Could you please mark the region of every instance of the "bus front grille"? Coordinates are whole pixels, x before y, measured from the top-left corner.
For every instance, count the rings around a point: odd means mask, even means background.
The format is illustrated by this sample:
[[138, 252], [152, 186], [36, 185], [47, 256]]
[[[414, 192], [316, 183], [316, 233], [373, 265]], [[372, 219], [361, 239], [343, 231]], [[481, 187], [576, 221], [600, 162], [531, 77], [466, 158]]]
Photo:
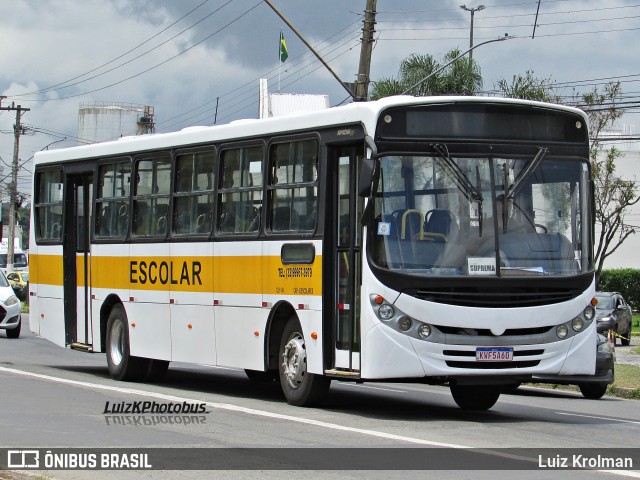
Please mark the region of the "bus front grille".
[[508, 362], [478, 362], [456, 361], [446, 361], [446, 365], [452, 368], [479, 369], [503, 369], [526, 368], [537, 366], [540, 362], [539, 360], [515, 361], [516, 360]]
[[443, 351], [443, 355], [450, 358], [445, 360], [447, 365], [452, 368], [481, 369], [502, 369], [527, 368], [536, 366], [540, 363], [540, 359], [532, 359], [531, 357], [543, 355], [545, 350], [543, 349], [517, 350], [513, 352], [513, 361], [507, 361], [478, 362], [475, 358], [477, 352], [466, 350], [457, 350], [449, 349]]
[[581, 292], [569, 289], [565, 290], [538, 288], [516, 288], [508, 290], [491, 290], [471, 287], [467, 288], [446, 288], [416, 289], [403, 290], [406, 294], [422, 300], [444, 304], [469, 307], [492, 308], [511, 308], [540, 306], [565, 302], [578, 296]]

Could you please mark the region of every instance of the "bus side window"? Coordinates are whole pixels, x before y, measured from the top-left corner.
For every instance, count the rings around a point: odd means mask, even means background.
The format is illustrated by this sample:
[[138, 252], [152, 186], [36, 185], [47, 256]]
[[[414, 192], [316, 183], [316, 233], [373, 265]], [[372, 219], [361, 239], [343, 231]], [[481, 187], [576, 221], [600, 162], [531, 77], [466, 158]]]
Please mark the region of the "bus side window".
[[63, 194], [62, 169], [40, 171], [36, 175], [36, 183], [35, 190], [36, 194], [35, 203], [35, 210], [34, 214], [36, 227], [36, 239], [51, 242], [59, 242], [62, 238], [62, 204]]
[[318, 142], [314, 139], [273, 144], [270, 151], [271, 169], [270, 182], [268, 186], [270, 213], [269, 217], [271, 231], [276, 232], [304, 231], [311, 232], [316, 228], [317, 214]]
[[177, 235], [203, 235], [211, 232], [211, 212], [213, 203], [214, 169], [216, 153], [212, 147], [207, 150], [187, 153], [176, 155], [175, 190], [173, 194], [173, 221], [172, 234]]
[[131, 171], [130, 159], [101, 165], [98, 169], [98, 183], [96, 197], [96, 209], [97, 215], [95, 225], [95, 237], [100, 238], [125, 237], [128, 229], [128, 209], [130, 189]]
[[221, 157], [221, 176], [218, 200], [218, 211], [217, 226], [220, 234], [257, 234], [260, 227], [260, 214], [262, 207], [262, 195], [264, 152], [263, 146], [247, 146], [223, 151]]
[[149, 205], [144, 201], [136, 201], [134, 205], [134, 211], [135, 211], [133, 220], [134, 224], [133, 228], [135, 235], [140, 236], [144, 236], [149, 235], [150, 211]]

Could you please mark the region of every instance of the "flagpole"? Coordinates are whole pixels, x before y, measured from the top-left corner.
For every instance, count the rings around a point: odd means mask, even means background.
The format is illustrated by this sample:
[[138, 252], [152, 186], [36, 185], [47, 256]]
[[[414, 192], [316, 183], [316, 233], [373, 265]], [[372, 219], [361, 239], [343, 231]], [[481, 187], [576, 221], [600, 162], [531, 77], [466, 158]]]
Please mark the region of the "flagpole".
[[280, 93], [281, 70], [282, 61], [281, 60], [281, 48], [282, 38], [283, 34], [281, 29], [281, 31], [278, 46], [278, 67], [279, 65], [278, 72], [278, 93]]

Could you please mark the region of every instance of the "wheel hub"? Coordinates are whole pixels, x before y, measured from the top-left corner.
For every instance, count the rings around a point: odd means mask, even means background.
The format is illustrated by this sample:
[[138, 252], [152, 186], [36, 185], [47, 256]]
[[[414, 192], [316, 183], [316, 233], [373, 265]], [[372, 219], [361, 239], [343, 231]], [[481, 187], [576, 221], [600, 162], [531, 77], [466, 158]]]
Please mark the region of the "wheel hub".
[[306, 373], [306, 352], [304, 342], [302, 337], [297, 335], [289, 340], [284, 349], [283, 358], [283, 373], [289, 385], [293, 388], [299, 388], [303, 381]]
[[110, 346], [110, 356], [111, 360], [114, 365], [118, 365], [122, 362], [123, 356], [123, 339], [124, 333], [122, 323], [123, 322], [115, 321], [112, 327], [110, 336], [109, 340]]

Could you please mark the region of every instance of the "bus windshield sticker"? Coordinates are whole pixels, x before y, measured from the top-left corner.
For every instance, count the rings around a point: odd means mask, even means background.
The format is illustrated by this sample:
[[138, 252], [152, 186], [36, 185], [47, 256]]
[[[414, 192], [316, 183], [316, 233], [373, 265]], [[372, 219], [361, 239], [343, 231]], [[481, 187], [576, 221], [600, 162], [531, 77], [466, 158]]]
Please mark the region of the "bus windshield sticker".
[[496, 275], [496, 261], [495, 257], [468, 257], [468, 275]]
[[391, 233], [391, 223], [389, 222], [379, 222], [378, 225], [378, 230], [377, 232], [379, 236], [389, 236]]

